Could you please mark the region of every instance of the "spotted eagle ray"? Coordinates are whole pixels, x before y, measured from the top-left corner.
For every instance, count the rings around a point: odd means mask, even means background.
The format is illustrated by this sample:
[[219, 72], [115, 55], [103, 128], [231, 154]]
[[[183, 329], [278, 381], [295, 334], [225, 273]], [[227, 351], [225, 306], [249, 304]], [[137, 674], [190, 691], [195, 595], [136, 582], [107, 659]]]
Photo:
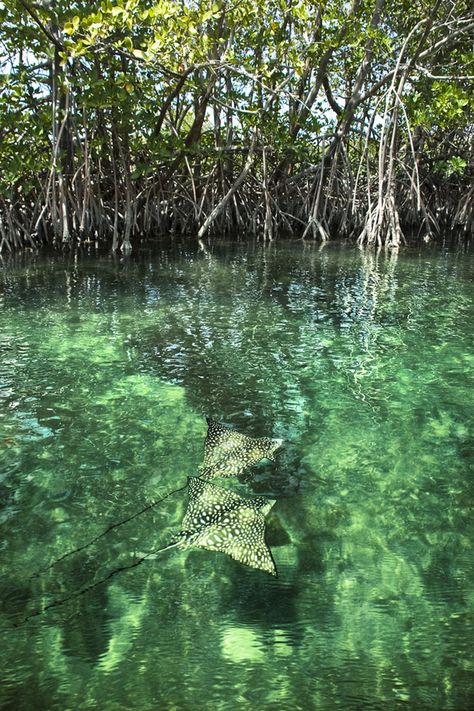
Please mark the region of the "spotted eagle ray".
[[[210, 479], [217, 477], [228, 477], [241, 475], [249, 467], [264, 458], [274, 460], [274, 453], [283, 443], [282, 439], [260, 438], [252, 438], [217, 422], [207, 416], [208, 430], [204, 448], [204, 460], [199, 472], [201, 478]], [[111, 524], [104, 530], [82, 545], [65, 553], [48, 565], [33, 573], [29, 578], [34, 578], [48, 571], [67, 558], [88, 548], [96, 543], [107, 534], [113, 530], [129, 522], [158, 505], [176, 493], [184, 490], [187, 486], [183, 486], [168, 493], [164, 496], [148, 504], [143, 508], [125, 519]]]
[[219, 551], [250, 567], [262, 570], [276, 576], [277, 572], [270, 550], [265, 541], [265, 518], [275, 503], [275, 500], [262, 497], [243, 497], [230, 490], [215, 485], [198, 477], [188, 477], [189, 503], [182, 524], [181, 530], [167, 548], [174, 546], [185, 548], [194, 546], [214, 551]]
[[234, 492], [197, 477], [188, 477], [189, 502], [179, 533], [175, 534], [168, 545], [139, 555], [132, 563], [116, 568], [103, 578], [74, 592], [66, 597], [56, 599], [25, 617], [21, 622], [14, 624], [13, 628], [20, 627], [31, 619], [81, 596], [106, 582], [119, 573], [137, 567], [146, 560], [152, 560], [166, 550], [177, 547], [184, 548], [196, 547], [225, 553], [237, 561], [255, 569], [259, 569], [277, 577], [276, 566], [269, 548], [265, 540], [265, 518], [277, 500], [260, 497], [243, 497]]
[[284, 443], [282, 439], [260, 438], [253, 438], [225, 426], [207, 417], [208, 431], [205, 443], [203, 464], [200, 471], [200, 477], [210, 479], [216, 477], [225, 477], [238, 476], [244, 473], [246, 469], [264, 458], [274, 461], [274, 452]]
[[[64, 598], [55, 600], [28, 616], [14, 627], [20, 626], [29, 620], [88, 592], [121, 572], [135, 567], [159, 553], [173, 547], [188, 548], [193, 546], [225, 553], [234, 559], [250, 567], [256, 568], [277, 576], [276, 566], [265, 540], [265, 517], [274, 505], [276, 500], [260, 497], [243, 497], [233, 492], [205, 481], [218, 476], [227, 477], [240, 475], [249, 467], [264, 458], [273, 459], [273, 454], [282, 445], [282, 439], [252, 438], [207, 418], [208, 427], [203, 464], [199, 471], [202, 478], [188, 476], [189, 504], [180, 531], [167, 546], [146, 553], [132, 563], [112, 570], [106, 577], [79, 590]], [[121, 521], [112, 524], [85, 544], [67, 552], [44, 568], [31, 575], [30, 579], [50, 570], [57, 564], [72, 555], [84, 550], [98, 541], [110, 531], [134, 519], [185, 488], [183, 486], [150, 503], [141, 510]]]

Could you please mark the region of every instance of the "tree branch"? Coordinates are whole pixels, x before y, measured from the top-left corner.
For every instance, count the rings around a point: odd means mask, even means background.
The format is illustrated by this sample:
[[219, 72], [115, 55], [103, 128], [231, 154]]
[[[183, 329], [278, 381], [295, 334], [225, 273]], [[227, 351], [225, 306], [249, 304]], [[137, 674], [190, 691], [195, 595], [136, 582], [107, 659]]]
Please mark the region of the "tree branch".
[[51, 31], [43, 22], [36, 11], [35, 8], [28, 3], [27, 0], [18, 0], [23, 7], [38, 26], [42, 31], [54, 45], [57, 49], [61, 51], [65, 51], [65, 47], [57, 37]]

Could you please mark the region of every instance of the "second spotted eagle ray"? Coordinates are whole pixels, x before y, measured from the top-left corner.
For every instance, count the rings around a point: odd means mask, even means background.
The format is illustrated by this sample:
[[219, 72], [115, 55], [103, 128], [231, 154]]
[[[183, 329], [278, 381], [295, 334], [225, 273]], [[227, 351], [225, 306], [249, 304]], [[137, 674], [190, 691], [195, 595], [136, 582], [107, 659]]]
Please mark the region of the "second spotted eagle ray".
[[260, 438], [253, 438], [229, 428], [207, 417], [208, 431], [205, 443], [203, 464], [200, 471], [200, 476], [206, 478], [239, 476], [248, 468], [265, 457], [273, 461], [275, 452], [283, 443], [282, 439]]

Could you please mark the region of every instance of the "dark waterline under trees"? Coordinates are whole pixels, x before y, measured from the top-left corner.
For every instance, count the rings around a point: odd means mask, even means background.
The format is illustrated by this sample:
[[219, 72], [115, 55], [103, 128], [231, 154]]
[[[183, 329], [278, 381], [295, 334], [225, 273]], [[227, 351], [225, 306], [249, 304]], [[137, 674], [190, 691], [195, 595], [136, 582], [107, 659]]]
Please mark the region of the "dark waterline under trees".
[[410, 235], [427, 241], [448, 230], [473, 233], [474, 199], [472, 155], [474, 54], [473, 49], [474, 21], [470, 1], [340, 0], [282, 0], [189, 1], [118, 0], [114, 2], [5, 0], [0, 5], [0, 252], [41, 245], [95, 241], [114, 249], [129, 249], [134, 239], [172, 232], [201, 238], [209, 232], [224, 234], [249, 233], [266, 241], [289, 235], [324, 241], [335, 235], [355, 239], [364, 244], [398, 246]]

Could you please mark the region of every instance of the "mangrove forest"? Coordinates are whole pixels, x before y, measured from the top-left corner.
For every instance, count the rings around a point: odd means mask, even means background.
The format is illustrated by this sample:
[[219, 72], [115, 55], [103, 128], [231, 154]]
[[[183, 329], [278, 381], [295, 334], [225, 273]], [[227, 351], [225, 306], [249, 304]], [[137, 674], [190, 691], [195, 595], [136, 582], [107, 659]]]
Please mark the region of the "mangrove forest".
[[51, 245], [94, 243], [125, 252], [138, 240], [177, 233], [199, 241], [209, 234], [246, 235], [268, 242], [279, 237], [321, 241], [342, 237], [363, 244], [396, 247], [409, 240], [429, 241], [450, 233], [470, 236], [474, 226], [473, 147], [474, 19], [470, 0], [189, 0], [72, 0], [2, 0], [0, 10], [0, 252]]

